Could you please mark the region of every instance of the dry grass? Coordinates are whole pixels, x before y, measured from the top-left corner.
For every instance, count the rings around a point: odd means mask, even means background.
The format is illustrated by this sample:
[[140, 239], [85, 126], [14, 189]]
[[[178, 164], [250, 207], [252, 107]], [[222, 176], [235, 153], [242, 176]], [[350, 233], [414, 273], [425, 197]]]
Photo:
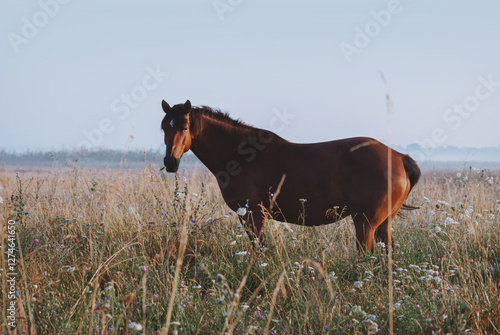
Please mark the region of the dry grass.
[[[380, 329], [383, 334], [388, 332], [388, 285], [387, 258], [380, 245], [374, 254], [364, 258], [355, 250], [354, 229], [350, 219], [316, 229], [268, 222], [267, 241], [273, 246], [256, 258], [235, 213], [229, 213], [212, 177], [200, 172], [179, 174], [178, 179], [150, 168], [138, 171], [67, 169], [16, 174], [11, 171], [0, 171], [1, 221], [4, 228], [10, 218], [17, 221], [17, 287], [22, 308], [17, 309], [18, 330], [23, 327], [33, 334], [123, 334], [164, 332], [188, 334], [222, 333], [335, 334], [369, 333]], [[500, 187], [498, 174], [469, 170], [459, 178], [455, 173], [426, 174], [407, 202], [413, 204], [423, 203], [423, 208], [397, 218], [394, 227], [394, 329], [395, 333], [498, 333], [500, 325]], [[2, 329], [7, 331], [6, 257], [2, 251]], [[2, 229], [2, 250], [6, 250], [7, 234]]]

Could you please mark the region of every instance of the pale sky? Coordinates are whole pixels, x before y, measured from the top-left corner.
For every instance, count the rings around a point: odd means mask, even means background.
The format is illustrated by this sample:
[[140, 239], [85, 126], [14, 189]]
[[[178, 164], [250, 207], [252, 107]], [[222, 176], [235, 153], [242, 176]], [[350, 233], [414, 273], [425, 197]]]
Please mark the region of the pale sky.
[[[393, 1], [206, 0], [202, 1], [62, 0], [20, 1], [6, 0], [0, 5], [1, 39], [0, 67], [0, 149], [20, 151], [74, 148], [80, 145], [108, 148], [164, 148], [159, 124], [163, 116], [160, 103], [163, 98], [172, 105], [189, 100], [195, 105], [217, 107], [257, 127], [269, 129], [294, 142], [317, 142], [356, 136], [368, 136], [397, 145], [416, 143], [479, 147], [500, 145], [500, 1]], [[391, 134], [389, 138], [385, 95], [388, 91], [396, 109], [391, 115]], [[292, 116], [277, 125], [276, 117], [285, 114]], [[381, 71], [387, 81], [387, 87], [381, 78]]]

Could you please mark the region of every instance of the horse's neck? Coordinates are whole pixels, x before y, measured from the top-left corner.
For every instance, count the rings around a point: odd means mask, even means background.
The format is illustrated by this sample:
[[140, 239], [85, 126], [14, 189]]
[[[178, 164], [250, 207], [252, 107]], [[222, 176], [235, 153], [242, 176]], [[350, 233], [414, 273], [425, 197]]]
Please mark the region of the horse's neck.
[[233, 125], [224, 123], [223, 121], [215, 120], [207, 116], [201, 116], [201, 129], [197, 135], [192, 139], [191, 150], [197, 157], [210, 171], [216, 175], [220, 172], [226, 170], [228, 162], [234, 160], [239, 161], [238, 146], [252, 133], [252, 129], [237, 128]]

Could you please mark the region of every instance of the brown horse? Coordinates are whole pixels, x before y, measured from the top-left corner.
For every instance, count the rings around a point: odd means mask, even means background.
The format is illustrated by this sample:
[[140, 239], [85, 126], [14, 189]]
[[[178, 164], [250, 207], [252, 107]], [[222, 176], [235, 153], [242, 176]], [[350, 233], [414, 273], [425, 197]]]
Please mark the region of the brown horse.
[[[358, 249], [373, 251], [375, 236], [388, 246], [392, 244], [391, 223], [401, 207], [411, 209], [415, 208], [403, 204], [409, 193], [420, 177], [420, 169], [412, 158], [391, 149], [374, 139], [360, 137], [313, 144], [298, 144], [289, 142], [269, 131], [252, 127], [208, 107], [192, 107], [189, 101], [171, 107], [163, 100], [162, 107], [166, 114], [161, 125], [166, 146], [165, 167], [168, 172], [177, 172], [181, 156], [190, 149], [216, 177], [225, 202], [234, 211], [244, 207], [249, 208], [244, 221], [250, 223], [248, 228], [252, 241], [256, 236], [263, 244], [265, 216], [262, 207], [270, 209], [274, 192], [281, 186], [276, 204], [277, 212], [272, 214], [274, 219], [291, 223], [313, 226], [328, 224], [351, 215], [355, 225]], [[388, 182], [392, 185], [388, 193]]]

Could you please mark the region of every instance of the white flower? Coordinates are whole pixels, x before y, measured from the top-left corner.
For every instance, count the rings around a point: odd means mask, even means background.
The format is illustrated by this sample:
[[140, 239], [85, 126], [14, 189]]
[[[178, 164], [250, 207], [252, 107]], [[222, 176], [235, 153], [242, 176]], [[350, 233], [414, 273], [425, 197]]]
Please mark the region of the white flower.
[[35, 288], [36, 290], [38, 287], [36, 284], [32, 286]]
[[435, 231], [437, 233], [441, 232], [442, 230], [439, 226], [435, 226], [432, 230], [431, 228], [431, 231]]
[[143, 329], [142, 325], [141, 325], [137, 323], [132, 322], [127, 325], [128, 328], [138, 331], [141, 331]]
[[244, 216], [247, 212], [246, 208], [239, 208], [236, 213], [240, 216]]
[[332, 272], [328, 274], [329, 279], [330, 278], [337, 279], [337, 277], [334, 271], [332, 271]]
[[430, 202], [429, 198], [428, 198], [425, 196], [423, 196], [423, 198], [424, 202], [429, 203]]
[[2, 197], [0, 195], [0, 204], [3, 204], [4, 201]]
[[233, 241], [229, 244], [231, 245], [235, 245], [236, 243], [236, 241]]
[[438, 200], [438, 204], [439, 204], [447, 206], [450, 204], [447, 202], [442, 200]]
[[242, 252], [238, 252], [234, 255], [246, 255], [247, 253], [247, 251], [240, 251]]
[[239, 307], [246, 309], [250, 307], [250, 306], [245, 303], [246, 304], [243, 304]]
[[363, 286], [363, 282], [361, 281], [358, 281], [354, 282], [354, 287], [357, 288], [361, 288]]
[[299, 199], [299, 202], [303, 203], [307, 201], [307, 199]]
[[67, 272], [74, 272], [76, 268], [75, 267], [71, 267], [67, 269]]
[[175, 325], [179, 326], [182, 324], [178, 321], [173, 321], [169, 323], [171, 324], [169, 325]]
[[374, 322], [374, 321], [370, 319], [367, 319], [363, 321], [362, 322], [368, 325], [368, 329], [367, 334], [372, 335], [370, 334], [374, 334], [378, 332], [378, 324]]
[[260, 267], [265, 267], [269, 264], [267, 263], [263, 263], [258, 266]]
[[449, 217], [447, 217], [444, 222], [445, 226], [445, 227], [449, 224], [454, 224], [458, 225], [460, 223], [458, 222], [453, 219]]
[[376, 244], [377, 246], [381, 246], [383, 248], [387, 247], [386, 246], [384, 242], [377, 242]]
[[461, 178], [462, 174], [461, 173], [457, 173], [457, 178]]
[[191, 287], [194, 289], [199, 289], [203, 287], [200, 285], [196, 286]]

